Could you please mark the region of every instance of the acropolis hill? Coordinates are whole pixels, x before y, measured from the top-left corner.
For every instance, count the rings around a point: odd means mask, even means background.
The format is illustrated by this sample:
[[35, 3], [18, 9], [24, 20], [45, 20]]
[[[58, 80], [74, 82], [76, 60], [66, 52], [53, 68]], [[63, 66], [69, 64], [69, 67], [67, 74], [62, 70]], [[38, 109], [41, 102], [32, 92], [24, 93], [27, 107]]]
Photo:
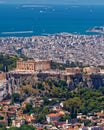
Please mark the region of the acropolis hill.
[[0, 100], [1, 100], [6, 97], [9, 93], [10, 95], [14, 92], [18, 92], [18, 90], [22, 87], [20, 86], [29, 85], [34, 85], [38, 82], [43, 82], [49, 80], [55, 81], [59, 81], [61, 80], [66, 82], [70, 90], [77, 88], [78, 86], [83, 87], [100, 88], [98, 87], [104, 86], [104, 70], [98, 67], [95, 67], [93, 66], [81, 68], [77, 67], [69, 67], [64, 70], [56, 69], [52, 69], [52, 61], [48, 60], [43, 60], [37, 59], [24, 61], [23, 59], [19, 59], [16, 64], [16, 68], [14, 70], [6, 72], [6, 73], [1, 72], [0, 75], [0, 84], [1, 82], [0, 93], [6, 94], [4, 96], [1, 94]]
[[37, 82], [38, 81], [42, 81], [50, 79], [58, 81], [58, 80], [62, 80], [66, 81], [70, 89], [74, 89], [75, 88], [79, 85], [83, 87], [85, 86], [88, 87], [97, 88], [101, 86], [104, 86], [104, 70], [100, 69], [101, 68], [90, 66], [92, 67], [84, 67], [83, 69], [78, 67], [68, 68], [67, 68], [64, 70], [53, 70], [51, 67], [51, 61], [45, 60], [30, 60], [26, 61], [18, 61], [17, 64], [16, 69], [7, 73], [7, 79], [11, 84], [11, 86], [14, 86], [14, 91], [18, 89], [18, 88], [24, 84], [31, 84], [31, 85]]

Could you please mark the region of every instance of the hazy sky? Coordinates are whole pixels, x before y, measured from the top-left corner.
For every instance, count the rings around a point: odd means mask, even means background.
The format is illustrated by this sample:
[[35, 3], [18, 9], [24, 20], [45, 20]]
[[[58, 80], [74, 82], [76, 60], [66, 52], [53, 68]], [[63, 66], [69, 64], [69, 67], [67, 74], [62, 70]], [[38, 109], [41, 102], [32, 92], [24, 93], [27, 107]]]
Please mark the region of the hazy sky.
[[16, 3], [29, 4], [104, 4], [104, 0], [0, 0], [0, 3], [10, 3], [11, 4]]

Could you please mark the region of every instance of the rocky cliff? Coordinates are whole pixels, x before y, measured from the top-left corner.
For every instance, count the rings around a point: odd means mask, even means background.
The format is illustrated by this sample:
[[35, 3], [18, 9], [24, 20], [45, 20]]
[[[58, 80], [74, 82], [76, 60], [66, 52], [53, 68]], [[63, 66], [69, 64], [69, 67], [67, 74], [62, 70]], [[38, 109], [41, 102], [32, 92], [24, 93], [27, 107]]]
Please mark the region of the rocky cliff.
[[83, 73], [77, 74], [72, 74], [68, 75], [62, 74], [57, 74], [43, 73], [31, 74], [27, 74], [23, 73], [23, 74], [12, 73], [8, 73], [7, 76], [7, 80], [8, 80], [10, 85], [12, 86], [12, 90], [17, 90], [20, 86], [28, 84], [34, 85], [37, 81], [43, 81], [48, 79], [59, 80], [65, 80], [67, 83], [70, 89], [75, 89], [77, 87], [85, 87], [96, 88], [96, 89], [102, 86], [104, 86], [104, 74], [81, 74]]

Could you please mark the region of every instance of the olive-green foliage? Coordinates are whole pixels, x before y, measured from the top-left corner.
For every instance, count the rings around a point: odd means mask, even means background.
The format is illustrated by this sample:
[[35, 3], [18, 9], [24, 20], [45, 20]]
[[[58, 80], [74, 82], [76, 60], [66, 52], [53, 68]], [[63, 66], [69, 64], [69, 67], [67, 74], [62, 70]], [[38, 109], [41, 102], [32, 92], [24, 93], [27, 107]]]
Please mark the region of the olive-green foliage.
[[6, 130], [6, 126], [0, 123], [0, 130]]
[[40, 82], [36, 84], [36, 88], [43, 90], [44, 90], [44, 85]]
[[44, 101], [43, 105], [46, 106], [48, 105], [49, 106], [55, 105], [57, 103], [57, 99], [55, 99], [49, 100], [48, 97], [44, 97], [43, 99]]
[[12, 103], [16, 102], [20, 102], [20, 94], [16, 93], [13, 93], [12, 98]]
[[[90, 112], [97, 112], [103, 110], [104, 110], [104, 96], [102, 91], [89, 88], [80, 88], [82, 89], [78, 89], [77, 91], [75, 90], [70, 93], [73, 93], [73, 97], [71, 98], [70, 98], [64, 102], [64, 105], [65, 109], [69, 110], [70, 112], [70, 108], [71, 106], [75, 107], [73, 108], [78, 107], [77, 110], [77, 112], [83, 112], [81, 113], [86, 114]], [[101, 87], [100, 89], [102, 90]]]
[[65, 115], [60, 118], [60, 121], [65, 121], [71, 119], [70, 115], [68, 114]]
[[91, 121], [86, 119], [84, 122], [85, 127], [86, 126], [90, 126], [91, 125]]
[[15, 127], [12, 127], [8, 129], [4, 126], [2, 125], [0, 125], [0, 130], [37, 130], [32, 126], [28, 125], [24, 125], [19, 128]]
[[55, 80], [49, 79], [45, 81], [48, 86], [49, 86], [48, 91], [49, 89], [49, 93], [46, 95], [51, 98], [53, 97], [54, 98], [60, 98], [62, 101], [62, 98], [67, 98], [65, 99], [69, 98], [69, 94], [70, 96], [69, 92], [70, 94], [69, 89], [69, 88], [66, 81], [64, 80]]
[[2, 127], [1, 129], [0, 127], [0, 130], [7, 130], [6, 127]]
[[25, 55], [20, 53], [20, 57], [25, 61], [29, 60], [27, 59], [29, 58], [25, 56]]
[[3, 120], [4, 118], [4, 117], [0, 115], [0, 120]]
[[21, 126], [19, 130], [37, 130], [32, 126], [26, 125], [22, 125], [24, 126]]
[[26, 94], [30, 94], [29, 93], [28, 89], [24, 89], [24, 93]]
[[67, 61], [66, 64], [62, 63], [53, 62], [52, 60], [51, 64], [51, 68], [54, 69], [65, 70], [65, 68], [72, 67], [70, 68], [74, 67], [78, 67], [83, 68], [83, 64], [79, 62], [74, 63], [76, 62]]
[[27, 104], [25, 110], [24, 108], [24, 113], [32, 113], [33, 108], [33, 104], [32, 103], [28, 103], [30, 104]]
[[18, 59], [18, 57], [14, 56], [12, 56], [0, 54], [0, 71], [6, 71], [14, 69], [16, 67], [16, 63]]
[[[44, 102], [43, 105], [46, 106], [51, 106], [57, 104], [57, 101], [63, 101], [64, 103], [64, 109], [69, 111], [70, 112], [70, 116], [71, 118], [75, 118], [76, 117], [78, 112], [80, 112], [84, 114], [88, 114], [90, 112], [97, 112], [103, 110], [104, 110], [104, 87], [100, 87], [99, 89], [96, 89], [84, 87], [81, 88], [79, 85], [75, 90], [70, 90], [70, 89], [67, 84], [66, 81], [62, 80], [55, 80], [49, 79], [43, 82], [45, 82], [45, 86], [42, 81], [37, 88], [40, 89], [42, 85], [44, 88], [46, 89], [41, 92], [42, 93], [47, 90], [47, 96], [46, 94], [43, 98]], [[51, 101], [47, 100], [50, 98], [53, 100]], [[43, 110], [39, 111], [42, 112], [42, 111]], [[40, 116], [41, 118], [41, 113]], [[49, 87], [46, 87], [47, 86]]]
[[49, 114], [49, 106], [44, 106], [40, 107], [35, 107], [34, 112], [36, 115], [36, 122], [42, 123], [46, 121], [46, 115]]
[[24, 125], [19, 128], [14, 127], [7, 130], [37, 130], [32, 126], [28, 125]]
[[[91, 88], [83, 87], [78, 86], [75, 90], [70, 90], [70, 88], [66, 82], [67, 81], [62, 80], [58, 80], [48, 79], [43, 82], [42, 81], [35, 84], [33, 85], [36, 86], [32, 88], [36, 89], [37, 87], [37, 89], [42, 90], [41, 93], [41, 95], [44, 101], [43, 106], [51, 106], [57, 104], [57, 100], [58, 102], [63, 101], [64, 103], [64, 109], [68, 110], [70, 112], [75, 114], [70, 115], [72, 119], [73, 118], [76, 117], [76, 116], [78, 112], [83, 112], [81, 113], [86, 114], [90, 112], [97, 112], [103, 110], [104, 110], [104, 87], [99, 87], [101, 88], [95, 89]], [[53, 99], [51, 101], [47, 100], [49, 99]], [[42, 108], [40, 111], [40, 113], [42, 112]], [[46, 95], [44, 94], [45, 92], [46, 94]], [[40, 115], [41, 118], [41, 114]]]
[[71, 98], [66, 101], [65, 100], [64, 106], [69, 112], [70, 110], [70, 115], [71, 119], [76, 118], [77, 114], [77, 112], [79, 109], [81, 105], [81, 101], [79, 97], [73, 97], [75, 98]]

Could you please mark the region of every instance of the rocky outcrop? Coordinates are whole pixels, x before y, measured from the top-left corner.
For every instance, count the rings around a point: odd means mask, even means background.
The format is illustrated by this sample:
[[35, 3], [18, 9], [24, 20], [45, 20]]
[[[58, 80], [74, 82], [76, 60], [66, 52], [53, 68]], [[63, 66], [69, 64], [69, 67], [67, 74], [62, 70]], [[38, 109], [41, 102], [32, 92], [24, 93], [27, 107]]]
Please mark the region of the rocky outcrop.
[[67, 75], [63, 74], [59, 74], [43, 73], [31, 74], [27, 74], [23, 73], [23, 74], [12, 73], [8, 73], [7, 76], [7, 80], [8, 80], [10, 85], [12, 86], [12, 90], [14, 90], [19, 89], [17, 88], [23, 85], [28, 84], [34, 85], [32, 84], [34, 84], [38, 81], [43, 81], [48, 79], [59, 80], [65, 80], [67, 83], [70, 89], [75, 89], [77, 87], [83, 87], [96, 88], [96, 89], [102, 86], [104, 86], [104, 74], [99, 74], [101, 73], [95, 74], [81, 74], [83, 73], [77, 74], [71, 74]]
[[6, 99], [6, 98], [9, 94], [9, 90], [8, 81], [4, 79], [2, 80], [0, 80], [0, 102], [5, 99]]

